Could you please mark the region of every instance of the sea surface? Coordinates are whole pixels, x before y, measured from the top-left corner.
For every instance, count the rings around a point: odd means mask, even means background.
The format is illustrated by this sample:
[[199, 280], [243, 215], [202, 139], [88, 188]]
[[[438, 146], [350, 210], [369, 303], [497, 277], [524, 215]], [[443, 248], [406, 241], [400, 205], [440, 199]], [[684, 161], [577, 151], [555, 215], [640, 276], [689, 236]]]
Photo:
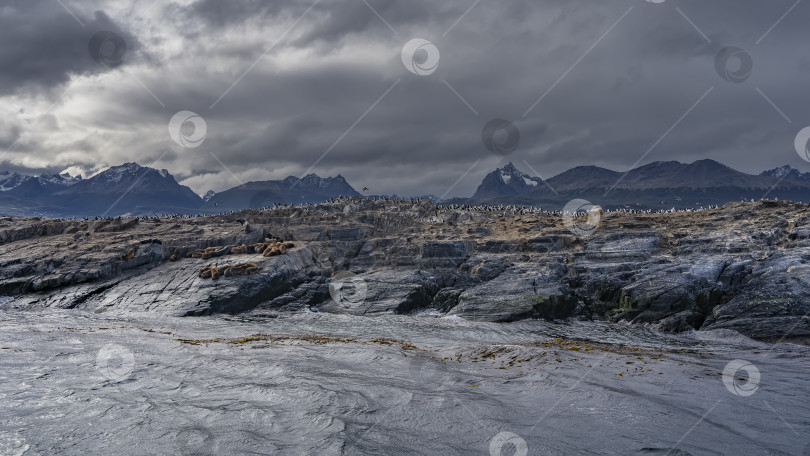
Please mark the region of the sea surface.
[[765, 344], [726, 331], [661, 334], [652, 327], [602, 323], [526, 321], [502, 324], [476, 322], [430, 314], [366, 317], [305, 313], [258, 321], [233, 317], [168, 317], [149, 314], [91, 314], [75, 311], [16, 312], [0, 310], [0, 455], [396, 455], [809, 455], [810, 451], [810, 347], [787, 343]]

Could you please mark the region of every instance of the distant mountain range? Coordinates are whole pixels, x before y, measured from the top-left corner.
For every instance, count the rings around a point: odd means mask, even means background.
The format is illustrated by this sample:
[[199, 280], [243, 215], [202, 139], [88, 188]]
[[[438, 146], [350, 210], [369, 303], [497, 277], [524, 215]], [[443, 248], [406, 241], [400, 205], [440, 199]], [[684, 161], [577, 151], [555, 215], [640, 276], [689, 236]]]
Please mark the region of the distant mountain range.
[[[445, 202], [476, 204], [512, 204], [561, 209], [570, 199], [581, 198], [606, 208], [659, 209], [704, 207], [733, 201], [770, 198], [810, 202], [810, 174], [785, 166], [753, 175], [740, 172], [713, 160], [700, 160], [690, 164], [674, 161], [656, 162], [623, 172], [592, 166], [575, 167], [546, 180], [523, 173], [511, 163], [487, 174], [471, 198], [457, 198]], [[312, 173], [300, 178], [292, 176], [279, 180], [249, 182], [219, 193], [211, 191], [200, 197], [187, 187], [179, 184], [167, 170], [159, 170], [127, 162], [86, 179], [65, 174], [46, 174], [31, 176], [6, 171], [0, 172], [0, 216], [46, 216], [51, 217], [141, 215], [172, 213], [197, 214], [266, 207], [275, 204], [319, 203], [340, 196], [362, 196], [341, 176], [322, 178]]]
[[144, 214], [152, 211], [173, 212], [199, 208], [202, 199], [187, 187], [179, 185], [167, 170], [158, 170], [141, 166], [135, 163], [128, 163], [112, 167], [86, 180], [68, 175], [43, 174], [37, 177], [6, 172], [0, 173], [0, 215], [85, 216], [119, 215], [131, 213]]
[[544, 181], [521, 172], [511, 163], [487, 175], [479, 186], [472, 198], [454, 200], [465, 203], [537, 205], [557, 210], [574, 198], [585, 199], [606, 208], [664, 209], [675, 208], [691, 208], [725, 203], [731, 201], [772, 198], [810, 202], [810, 173], [802, 173], [788, 166], [777, 168], [755, 175], [743, 173], [715, 161], [706, 159], [687, 164], [675, 161], [655, 162], [624, 172], [620, 172], [594, 166], [575, 167]]
[[312, 173], [299, 180], [292, 176], [280, 181], [251, 182], [220, 193], [209, 192], [201, 198], [186, 186], [179, 184], [166, 169], [159, 170], [132, 163], [127, 163], [119, 166], [114, 166], [90, 178], [73, 177], [68, 174], [44, 174], [40, 176], [31, 176], [5, 171], [0, 173], [0, 216], [92, 217], [97, 216], [142, 215], [172, 213], [213, 213], [246, 208], [305, 202], [317, 203], [339, 196], [356, 196], [360, 195], [340, 176], [323, 179]]
[[38, 177], [3, 171], [0, 174], [0, 192], [21, 197], [36, 197], [46, 194], [55, 192], [77, 183], [81, 181], [81, 177], [73, 177], [66, 173], [62, 174], [43, 174]]
[[276, 180], [249, 182], [222, 192], [214, 194], [202, 205], [201, 210], [213, 212], [266, 207], [277, 203], [283, 204], [318, 203], [335, 197], [342, 196], [352, 197], [362, 195], [352, 188], [342, 176], [322, 178], [314, 174], [309, 174], [300, 179], [293, 176], [288, 177], [282, 180]]

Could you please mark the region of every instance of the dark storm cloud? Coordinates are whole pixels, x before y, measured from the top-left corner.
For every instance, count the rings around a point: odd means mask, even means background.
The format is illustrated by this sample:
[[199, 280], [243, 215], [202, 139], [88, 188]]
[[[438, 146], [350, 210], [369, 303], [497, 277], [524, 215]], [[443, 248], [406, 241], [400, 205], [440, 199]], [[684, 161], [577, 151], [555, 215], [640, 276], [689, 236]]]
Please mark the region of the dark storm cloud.
[[[73, 4], [88, 24], [85, 30], [57, 3], [34, 1], [3, 15], [5, 42], [0, 53], [4, 65], [0, 93], [37, 93], [34, 87], [64, 84], [71, 74], [97, 74], [86, 48], [91, 29], [128, 30], [128, 40], [142, 44], [141, 57], [92, 79], [77, 79], [63, 108], [55, 110], [49, 127], [35, 129], [14, 149], [33, 157], [54, 157], [50, 170], [76, 163], [90, 171], [129, 160], [168, 169], [200, 193], [210, 188], [220, 190], [243, 181], [299, 175], [309, 169], [321, 175], [342, 174], [357, 186], [369, 186], [374, 193], [441, 194], [470, 169], [449, 195], [469, 195], [486, 173], [510, 160], [528, 172], [524, 160], [547, 178], [570, 167], [589, 163], [622, 171], [638, 161], [715, 159], [745, 171], [756, 172], [788, 163], [808, 171], [791, 147], [796, 131], [810, 123], [810, 112], [802, 97], [810, 83], [805, 77], [810, 59], [802, 45], [807, 42], [810, 8], [801, 4], [766, 34], [793, 3], [722, 0], [702, 3], [568, 0], [481, 2], [458, 0], [444, 2], [367, 0], [373, 11], [362, 0], [260, 1], [159, 3], [151, 10], [110, 0], [94, 18]], [[166, 133], [167, 120], [178, 110], [192, 110], [205, 118], [209, 132], [202, 147], [185, 150], [174, 145]], [[403, 43], [416, 37], [433, 41], [442, 55], [436, 72], [426, 77], [410, 74], [399, 59]], [[506, 118], [521, 130], [519, 149], [505, 158], [491, 154], [481, 142], [481, 129], [491, 118]], [[725, 46], [739, 46], [750, 54], [755, 65], [751, 77], [740, 85], [722, 80], [715, 69], [715, 56]], [[7, 144], [18, 138], [28, 125], [12, 118], [3, 119], [0, 138]], [[20, 166], [22, 155], [5, 154], [0, 159]], [[24, 68], [6, 71], [14, 55]], [[36, 25], [33, 31], [20, 25], [23, 21]]]
[[375, 0], [367, 0], [368, 6], [361, 1], [303, 2], [296, 0], [272, 1], [250, 0], [235, 2], [224, 2], [217, 0], [201, 0], [179, 9], [185, 17], [202, 20], [208, 25], [222, 29], [245, 23], [246, 21], [276, 17], [283, 15], [298, 18], [312, 6], [312, 16], [320, 17], [319, 26], [309, 28], [307, 32], [293, 44], [304, 46], [311, 45], [316, 41], [333, 42], [353, 33], [365, 34], [377, 30], [387, 35], [391, 31], [377, 16], [375, 12], [384, 18], [390, 24], [394, 23], [400, 27], [412, 25], [422, 25], [451, 18], [455, 20], [469, 5], [459, 4], [438, 5], [426, 0], [413, 0], [406, 2], [395, 2]]
[[240, 24], [252, 18], [275, 15], [299, 4], [296, 0], [280, 0], [271, 2], [260, 0], [249, 0], [233, 2], [225, 2], [217, 0], [201, 0], [180, 8], [185, 15], [192, 15], [212, 26], [219, 27], [228, 27], [236, 24]]
[[131, 52], [136, 48], [137, 41], [102, 11], [97, 11], [91, 16], [73, 18], [68, 11], [48, 0], [29, 0], [4, 5], [0, 17], [0, 84], [0, 96], [26, 90], [35, 91], [45, 90], [66, 83], [73, 74], [95, 73], [106, 70], [92, 60], [88, 51], [88, 43], [92, 35], [101, 30], [107, 30], [124, 36]]

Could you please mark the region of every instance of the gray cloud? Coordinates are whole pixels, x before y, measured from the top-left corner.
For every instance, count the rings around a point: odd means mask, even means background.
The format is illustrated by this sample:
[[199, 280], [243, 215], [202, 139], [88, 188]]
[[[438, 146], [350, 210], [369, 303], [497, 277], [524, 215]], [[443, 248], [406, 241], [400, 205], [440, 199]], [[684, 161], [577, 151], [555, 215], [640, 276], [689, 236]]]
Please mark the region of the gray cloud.
[[[804, 21], [810, 13], [800, 6], [762, 38], [790, 5], [743, 4], [730, 0], [689, 4], [615, 0], [604, 2], [550, 0], [495, 2], [454, 1], [368, 2], [396, 33], [360, 0], [321, 1], [301, 18], [312, 2], [212, 1], [143, 5], [108, 0], [96, 11], [85, 11], [80, 3], [65, 2], [87, 23], [84, 29], [56, 2], [35, 1], [17, 6], [2, 18], [0, 63], [11, 70], [0, 73], [0, 95], [9, 103], [0, 123], [0, 146], [17, 143], [12, 151], [0, 151], [0, 168], [59, 171], [76, 164], [87, 174], [127, 160], [168, 169], [197, 192], [223, 189], [243, 181], [301, 175], [329, 150], [311, 171], [323, 175], [342, 174], [357, 187], [368, 186], [374, 192], [441, 195], [480, 159], [449, 195], [470, 195], [485, 173], [511, 159], [521, 168], [525, 159], [546, 178], [575, 165], [593, 164], [623, 171], [661, 140], [642, 162], [712, 158], [751, 173], [789, 163], [808, 170], [792, 149], [793, 135], [810, 120], [802, 95], [807, 89]], [[87, 55], [87, 40], [98, 28], [118, 31], [137, 49], [124, 66], [110, 70], [98, 67]], [[208, 134], [202, 147], [184, 150], [169, 140], [165, 124], [179, 110], [191, 110], [206, 118]], [[489, 153], [480, 141], [481, 128], [494, 117], [510, 119], [521, 131], [520, 149], [505, 159]], [[404, 69], [399, 56], [403, 44], [414, 36], [431, 40], [442, 53], [438, 69], [430, 76], [416, 76]], [[729, 44], [749, 51], [755, 63], [751, 78], [739, 85], [722, 80], [715, 70], [715, 54]], [[58, 86], [66, 97], [27, 134], [23, 134], [50, 105], [44, 92]], [[662, 137], [710, 87], [711, 91], [667, 136]], [[632, 6], [632, 10], [583, 57], [584, 53]], [[759, 88], [790, 120], [789, 124], [756, 89]], [[548, 94], [524, 118], [524, 113], [548, 90]], [[676, 10], [676, 6], [698, 27], [700, 33]], [[390, 92], [365, 113], [391, 87]]]
[[0, 35], [4, 43], [0, 48], [0, 65], [4, 69], [0, 74], [0, 96], [26, 91], [38, 91], [47, 90], [66, 83], [72, 75], [98, 73], [105, 70], [91, 59], [88, 50], [89, 38], [97, 31], [108, 30], [126, 37], [132, 51], [136, 49], [137, 41], [101, 10], [88, 17], [74, 19], [68, 11], [49, 1], [41, 0], [30, 0], [4, 6], [0, 21]]

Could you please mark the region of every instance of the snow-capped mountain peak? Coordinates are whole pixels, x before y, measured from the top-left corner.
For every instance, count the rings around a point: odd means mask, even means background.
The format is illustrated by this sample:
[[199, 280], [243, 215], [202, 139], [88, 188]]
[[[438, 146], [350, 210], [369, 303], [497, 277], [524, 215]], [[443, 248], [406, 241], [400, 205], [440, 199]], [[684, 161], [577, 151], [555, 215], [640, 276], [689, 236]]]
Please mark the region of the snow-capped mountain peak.
[[136, 163], [126, 163], [121, 165], [111, 167], [97, 174], [88, 180], [92, 180], [99, 184], [108, 184], [110, 185], [142, 178], [149, 174], [155, 179], [163, 179], [174, 182], [174, 177], [165, 169], [156, 169], [148, 167], [144, 167]]
[[56, 174], [58, 173], [44, 173], [38, 177], [41, 183], [54, 185], [61, 186], [69, 186], [74, 184], [82, 180], [82, 178], [80, 175], [72, 176], [68, 173]]
[[0, 191], [10, 191], [31, 180], [35, 178], [33, 176], [25, 175], [20, 174], [15, 172], [4, 171], [0, 173]]
[[543, 181], [540, 178], [531, 176], [520, 171], [511, 162], [504, 166], [494, 171], [486, 176], [481, 184], [478, 188], [473, 198], [487, 198], [508, 195], [519, 195], [535, 187]]
[[762, 172], [760, 175], [767, 176], [789, 181], [810, 182], [810, 172], [806, 173], [802, 173], [798, 170], [788, 165], [787, 165]]

